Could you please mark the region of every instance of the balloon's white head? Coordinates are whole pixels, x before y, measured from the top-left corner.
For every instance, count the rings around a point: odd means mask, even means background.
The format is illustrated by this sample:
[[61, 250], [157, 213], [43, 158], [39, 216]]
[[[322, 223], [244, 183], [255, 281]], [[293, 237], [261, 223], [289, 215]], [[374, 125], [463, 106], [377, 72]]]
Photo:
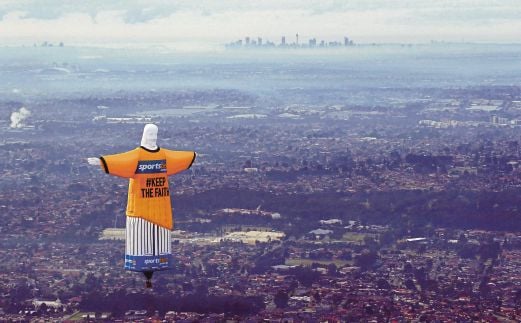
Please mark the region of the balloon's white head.
[[142, 146], [148, 149], [153, 150], [157, 149], [157, 138], [158, 128], [156, 125], [152, 124], [146, 124], [143, 131], [143, 134], [141, 142], [141, 146]]

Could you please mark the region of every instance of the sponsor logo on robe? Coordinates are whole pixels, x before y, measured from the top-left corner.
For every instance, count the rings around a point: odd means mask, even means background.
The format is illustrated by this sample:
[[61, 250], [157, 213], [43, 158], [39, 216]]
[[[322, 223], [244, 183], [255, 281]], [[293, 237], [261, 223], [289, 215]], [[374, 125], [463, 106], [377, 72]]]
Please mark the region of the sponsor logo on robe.
[[164, 270], [173, 268], [173, 258], [171, 254], [164, 254], [166, 255], [146, 256], [141, 256], [125, 255], [125, 269], [133, 271], [156, 270]]
[[151, 259], [145, 259], [144, 262], [145, 265], [152, 264], [163, 264], [168, 263], [168, 259], [163, 257], [159, 258]]
[[141, 174], [162, 173], [166, 173], [166, 160], [148, 160], [144, 161], [139, 161], [135, 173], [137, 174]]

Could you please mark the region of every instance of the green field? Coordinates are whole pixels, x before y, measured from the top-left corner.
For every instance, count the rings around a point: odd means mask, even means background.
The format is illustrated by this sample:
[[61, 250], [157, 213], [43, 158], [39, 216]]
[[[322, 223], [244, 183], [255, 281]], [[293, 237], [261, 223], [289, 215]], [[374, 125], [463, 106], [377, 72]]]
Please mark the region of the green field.
[[247, 231], [259, 231], [268, 232], [273, 230], [273, 228], [265, 226], [247, 225], [223, 225], [222, 228], [223, 233], [227, 233], [231, 232], [240, 231], [246, 232]]
[[338, 267], [341, 267], [347, 265], [351, 265], [352, 263], [351, 261], [339, 260], [318, 260], [314, 259], [298, 258], [293, 258], [291, 259], [286, 259], [285, 264], [285, 265], [292, 266], [300, 266], [298, 265], [306, 266], [310, 266], [314, 263], [316, 263], [326, 265], [333, 263]]
[[91, 312], [77, 312], [71, 315], [71, 316], [67, 318], [67, 320], [74, 321], [82, 321], [82, 315], [90, 313], [93, 313]]
[[[90, 314], [91, 315], [90, 319], [94, 321], [94, 317], [95, 313], [93, 312], [83, 312], [79, 311], [81, 312], [76, 312], [74, 313], [65, 320], [70, 321], [83, 321], [82, 315]], [[108, 315], [111, 313], [101, 313], [104, 314]]]
[[366, 233], [348, 232], [343, 235], [342, 240], [344, 241], [358, 243], [362, 244], [364, 242], [364, 238], [366, 237], [370, 237], [376, 240], [378, 239], [378, 234]]

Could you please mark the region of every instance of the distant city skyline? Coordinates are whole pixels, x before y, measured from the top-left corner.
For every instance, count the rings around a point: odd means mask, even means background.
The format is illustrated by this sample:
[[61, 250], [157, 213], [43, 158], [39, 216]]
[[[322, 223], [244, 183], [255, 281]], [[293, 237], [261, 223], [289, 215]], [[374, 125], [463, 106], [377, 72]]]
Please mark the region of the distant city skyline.
[[235, 0], [211, 1], [178, 1], [174, 2], [161, 0], [95, 1], [84, 2], [49, 0], [44, 3], [34, 0], [5, 0], [0, 3], [0, 45], [41, 43], [47, 41], [54, 43], [63, 42], [70, 44], [150, 44], [185, 43], [195, 47], [221, 45], [248, 35], [278, 42], [281, 36], [299, 34], [302, 39], [314, 38], [335, 41], [348, 35], [359, 43], [424, 43], [432, 41], [517, 43], [521, 41], [520, 33], [521, 27], [521, 6], [515, 0], [495, 1], [482, 0], [438, 1], [434, 2], [423, 0], [413, 2], [377, 0], [369, 1], [308, 1], [304, 7], [300, 1], [251, 1], [247, 2]]
[[242, 39], [235, 40], [226, 44], [226, 48], [302, 48], [319, 48], [336, 47], [334, 48], [343, 47], [350, 47], [355, 45], [354, 41], [345, 35], [342, 40], [337, 40], [327, 41], [323, 39], [317, 39], [315, 36], [307, 39], [302, 39], [297, 32], [293, 41], [287, 41], [285, 34], [280, 37], [278, 42], [268, 39], [264, 39], [261, 37], [251, 37], [247, 36]]

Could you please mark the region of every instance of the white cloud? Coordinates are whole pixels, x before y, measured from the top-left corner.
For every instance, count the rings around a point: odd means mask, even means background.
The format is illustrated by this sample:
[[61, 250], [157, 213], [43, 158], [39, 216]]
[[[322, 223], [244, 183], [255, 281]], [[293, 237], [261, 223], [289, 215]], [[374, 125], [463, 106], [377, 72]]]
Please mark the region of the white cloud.
[[249, 36], [278, 41], [283, 34], [291, 41], [297, 31], [303, 41], [313, 37], [329, 40], [341, 40], [344, 34], [359, 42], [423, 42], [431, 40], [518, 42], [521, 37], [521, 8], [515, 0], [470, 0], [450, 1], [446, 0], [430, 1], [375, 0], [329, 1], [325, 0], [299, 1], [270, 0], [260, 1], [227, 0], [215, 1], [204, 0], [200, 1], [185, 0], [173, 2], [164, 0], [72, 1], [47, 0], [44, 8], [39, 0], [26, 1], [3, 1], [0, 5], [0, 38], [5, 42], [20, 42], [63, 41], [70, 43], [138, 42], [143, 43], [198, 41], [222, 43]]

